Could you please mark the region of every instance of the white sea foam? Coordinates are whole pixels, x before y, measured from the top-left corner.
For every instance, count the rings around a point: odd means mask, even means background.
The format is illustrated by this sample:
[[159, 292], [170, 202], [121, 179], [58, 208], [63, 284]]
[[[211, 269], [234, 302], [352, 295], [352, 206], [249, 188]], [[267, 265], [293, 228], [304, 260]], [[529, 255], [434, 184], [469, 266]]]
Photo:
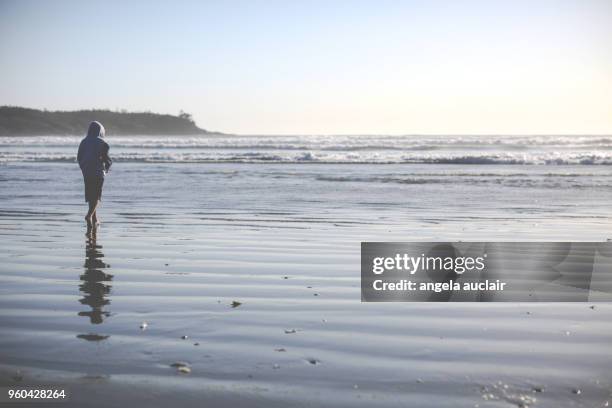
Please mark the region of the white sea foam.
[[[244, 136], [208, 135], [204, 136], [109, 136], [108, 141], [111, 145], [113, 158], [118, 161], [131, 162], [228, 162], [333, 163], [372, 163], [377, 164], [396, 163], [453, 164], [526, 164], [549, 165], [584, 164], [612, 165], [612, 137], [600, 136], [376, 136]], [[74, 161], [76, 148], [81, 138], [77, 136], [43, 136], [39, 137], [0, 137], [0, 162], [34, 161], [51, 162]]]

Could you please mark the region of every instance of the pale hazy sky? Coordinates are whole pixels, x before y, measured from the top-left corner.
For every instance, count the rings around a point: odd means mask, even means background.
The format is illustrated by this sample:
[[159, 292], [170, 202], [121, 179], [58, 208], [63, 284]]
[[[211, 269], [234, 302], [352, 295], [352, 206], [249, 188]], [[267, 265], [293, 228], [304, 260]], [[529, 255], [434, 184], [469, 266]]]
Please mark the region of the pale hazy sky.
[[492, 133], [497, 134], [612, 134], [612, 0], [367, 1], [299, 0], [267, 1], [0, 1], [0, 103], [50, 109], [119, 108], [177, 114], [182, 109], [193, 114], [197, 124], [206, 129], [249, 134], [426, 134]]

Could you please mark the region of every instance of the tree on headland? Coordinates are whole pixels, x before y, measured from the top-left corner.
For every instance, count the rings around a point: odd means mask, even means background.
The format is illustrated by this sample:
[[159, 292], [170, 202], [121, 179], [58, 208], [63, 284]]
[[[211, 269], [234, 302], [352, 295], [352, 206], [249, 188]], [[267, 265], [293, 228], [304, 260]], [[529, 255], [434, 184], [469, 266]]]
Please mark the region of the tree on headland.
[[181, 109], [179, 115], [179, 117], [189, 121], [193, 123], [194, 121], [192, 115], [186, 112]]

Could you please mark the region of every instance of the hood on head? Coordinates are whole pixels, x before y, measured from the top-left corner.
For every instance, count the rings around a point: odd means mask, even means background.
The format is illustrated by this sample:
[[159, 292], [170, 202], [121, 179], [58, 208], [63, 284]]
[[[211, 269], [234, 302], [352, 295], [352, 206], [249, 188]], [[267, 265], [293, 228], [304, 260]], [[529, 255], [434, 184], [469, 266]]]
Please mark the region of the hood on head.
[[94, 137], [94, 138], [98, 137], [103, 138], [105, 134], [105, 130], [102, 124], [98, 121], [94, 121], [90, 123], [87, 134], [87, 137]]

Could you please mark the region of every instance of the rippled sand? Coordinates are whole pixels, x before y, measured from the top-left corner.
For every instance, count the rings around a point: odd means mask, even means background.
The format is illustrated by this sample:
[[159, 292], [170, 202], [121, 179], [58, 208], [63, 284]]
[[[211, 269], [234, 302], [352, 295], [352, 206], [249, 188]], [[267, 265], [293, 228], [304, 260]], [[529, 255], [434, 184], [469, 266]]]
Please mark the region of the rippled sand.
[[[588, 174], [573, 177], [578, 190], [531, 183], [543, 178], [567, 184], [567, 176], [538, 176], [540, 169], [520, 168], [523, 183], [516, 186], [494, 182], [506, 169], [479, 170], [480, 184], [457, 174], [473, 171], [473, 167], [349, 167], [338, 165], [168, 165], [120, 164], [106, 182], [101, 216], [104, 224], [94, 239], [86, 238], [81, 213], [85, 212], [78, 169], [68, 164], [20, 163], [0, 166], [0, 381], [1, 385], [67, 384], [73, 393], [73, 406], [117, 406], [136, 402], [154, 406], [408, 406], [431, 407], [604, 406], [612, 391], [612, 304], [380, 304], [360, 302], [359, 246], [361, 240], [604, 240], [612, 236], [611, 191], [591, 184], [593, 168], [545, 170]], [[376, 181], [382, 173], [411, 178], [421, 170], [449, 182], [418, 185]], [[331, 175], [344, 181], [327, 181]], [[375, 181], [359, 181], [367, 176]]]

